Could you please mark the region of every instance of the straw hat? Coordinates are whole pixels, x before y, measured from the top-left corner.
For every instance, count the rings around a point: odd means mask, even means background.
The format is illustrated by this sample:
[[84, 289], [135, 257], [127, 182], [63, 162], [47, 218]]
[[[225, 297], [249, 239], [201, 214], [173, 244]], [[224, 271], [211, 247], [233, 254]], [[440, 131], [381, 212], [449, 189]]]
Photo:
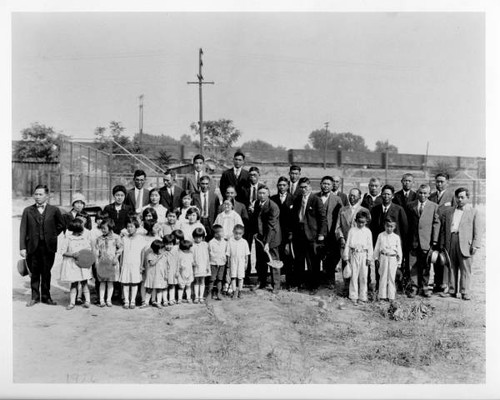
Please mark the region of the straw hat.
[[21, 258], [17, 263], [17, 267], [18, 271], [22, 277], [23, 276], [30, 275], [31, 277], [31, 274], [28, 268], [26, 259], [25, 258]]
[[72, 206], [73, 206], [75, 202], [80, 201], [84, 204], [84, 207], [86, 204], [86, 200], [84, 195], [80, 193], [75, 193], [75, 195], [73, 197]]

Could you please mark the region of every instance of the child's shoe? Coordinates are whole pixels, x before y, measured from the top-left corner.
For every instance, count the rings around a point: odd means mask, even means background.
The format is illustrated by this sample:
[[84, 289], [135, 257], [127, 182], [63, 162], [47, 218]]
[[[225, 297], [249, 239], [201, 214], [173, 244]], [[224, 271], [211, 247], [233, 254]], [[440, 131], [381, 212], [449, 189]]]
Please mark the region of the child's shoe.
[[124, 303], [123, 306], [124, 309], [129, 309], [129, 304], [128, 303]]
[[149, 306], [149, 305], [145, 303], [142, 303], [140, 307], [138, 308], [143, 309], [150, 307]]
[[242, 291], [238, 290], [237, 298], [240, 299], [241, 299], [241, 292]]
[[71, 310], [75, 308], [75, 304], [69, 304], [66, 308], [66, 310]]
[[112, 305], [111, 301], [107, 301], [106, 304], [107, 307], [112, 307]]
[[200, 304], [201, 303], [205, 303], [205, 297], [204, 299], [203, 297], [199, 299]]
[[83, 304], [83, 308], [88, 308], [86, 309], [90, 308], [90, 302], [86, 301], [88, 302], [86, 302]]
[[198, 304], [200, 300], [198, 299], [200, 298], [195, 298], [193, 303], [196, 304]]
[[103, 301], [101, 301], [99, 305], [101, 308], [105, 307], [106, 305], [107, 304]]
[[82, 298], [80, 297], [76, 299], [76, 305], [82, 305], [83, 303]]
[[187, 298], [186, 303], [191, 304], [193, 303], [193, 300], [189, 299], [188, 300]]
[[136, 308], [136, 304], [133, 302], [131, 302], [129, 308], [131, 309], [135, 309]]

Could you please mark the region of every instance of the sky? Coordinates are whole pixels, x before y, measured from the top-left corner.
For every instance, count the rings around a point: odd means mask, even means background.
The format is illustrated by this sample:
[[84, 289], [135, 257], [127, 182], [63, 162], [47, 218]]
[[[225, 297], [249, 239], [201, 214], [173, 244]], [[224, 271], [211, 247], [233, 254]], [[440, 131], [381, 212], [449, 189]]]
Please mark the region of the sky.
[[21, 130], [36, 121], [76, 138], [93, 138], [94, 129], [115, 120], [122, 122], [130, 136], [138, 132], [138, 96], [144, 93], [144, 132], [175, 137], [191, 133], [190, 124], [198, 120], [198, 86], [186, 84], [197, 79], [199, 47], [203, 48], [204, 78], [216, 84], [203, 86], [204, 120], [230, 118], [242, 133], [239, 143], [259, 139], [288, 148], [303, 148], [311, 131], [323, 128], [327, 120], [331, 132], [350, 132], [363, 136], [369, 148], [374, 149], [376, 140], [387, 140], [398, 147], [400, 153], [424, 154], [429, 141], [429, 154], [468, 156], [485, 156], [485, 19], [482, 13], [412, 13], [266, 12], [102, 13], [12, 13], [12, 139], [19, 139]]

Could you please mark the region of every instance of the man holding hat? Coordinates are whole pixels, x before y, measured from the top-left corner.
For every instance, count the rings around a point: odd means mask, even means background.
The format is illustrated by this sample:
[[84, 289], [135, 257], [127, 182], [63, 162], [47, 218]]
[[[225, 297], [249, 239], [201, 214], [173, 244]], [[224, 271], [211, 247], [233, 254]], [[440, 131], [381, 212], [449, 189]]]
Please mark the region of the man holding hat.
[[411, 298], [415, 297], [419, 289], [424, 297], [430, 297], [431, 295], [428, 290], [429, 275], [430, 269], [427, 260], [428, 253], [432, 248], [437, 246], [439, 238], [440, 226], [441, 225], [438, 213], [438, 205], [428, 199], [430, 192], [430, 188], [428, 184], [424, 184], [419, 187], [417, 194], [418, 200], [409, 203], [407, 208], [409, 232], [407, 245], [410, 250], [409, 257], [411, 272], [410, 270], [412, 288], [408, 295]]

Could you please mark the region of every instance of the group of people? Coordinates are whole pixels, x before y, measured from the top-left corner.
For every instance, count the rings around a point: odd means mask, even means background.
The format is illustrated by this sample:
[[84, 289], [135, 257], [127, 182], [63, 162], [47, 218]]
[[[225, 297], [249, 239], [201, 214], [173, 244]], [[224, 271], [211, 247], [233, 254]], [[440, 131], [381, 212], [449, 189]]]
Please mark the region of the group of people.
[[[21, 256], [26, 258], [31, 274], [32, 297], [27, 306], [41, 302], [55, 304], [50, 295], [51, 268], [57, 251], [63, 256], [60, 279], [71, 283], [69, 310], [81, 301], [84, 307], [90, 307], [88, 280], [94, 277], [98, 305], [111, 308], [113, 292], [118, 288], [124, 308], [173, 305], [182, 302], [204, 303], [208, 297], [221, 300], [221, 294], [239, 298], [244, 282], [248, 284], [254, 266], [258, 277], [257, 289], [281, 290], [282, 275], [289, 290], [308, 289], [314, 294], [322, 284], [334, 290], [336, 272], [342, 271], [345, 294], [356, 304], [371, 298], [393, 300], [399, 287], [411, 298], [419, 294], [428, 298], [433, 291], [443, 297], [460, 295], [465, 301], [471, 298], [471, 259], [480, 246], [481, 222], [476, 211], [469, 203], [468, 188], [459, 188], [453, 193], [447, 188], [449, 177], [445, 174], [436, 174], [436, 192], [425, 183], [413, 191], [413, 174], [403, 175], [399, 192], [391, 185], [382, 186], [378, 178], [369, 179], [368, 194], [355, 187], [346, 194], [341, 192], [341, 177], [323, 176], [319, 192], [313, 193], [309, 178], [301, 176], [301, 166], [292, 165], [287, 176], [280, 176], [277, 182], [277, 194], [271, 196], [270, 188], [261, 182], [259, 167], [244, 168], [245, 155], [238, 150], [233, 156], [233, 167], [223, 172], [218, 187], [205, 170], [205, 159], [201, 154], [193, 157], [193, 171], [178, 184], [175, 170], [165, 171], [163, 187], [146, 189], [146, 172], [137, 169], [134, 174], [134, 188], [128, 190], [120, 184], [112, 189], [114, 201], [97, 214], [95, 224], [84, 210], [86, 200], [80, 193], [74, 196], [71, 212], [63, 215], [58, 208], [47, 204], [49, 192], [47, 186], [37, 185], [34, 194], [35, 204], [24, 209], [20, 231]], [[449, 254], [449, 265], [434, 263], [434, 288], [429, 287], [430, 264], [427, 258], [434, 251]], [[79, 252], [85, 248], [96, 255], [93, 268], [80, 268], [77, 262]], [[58, 236], [62, 231], [65, 239], [58, 242]]]

